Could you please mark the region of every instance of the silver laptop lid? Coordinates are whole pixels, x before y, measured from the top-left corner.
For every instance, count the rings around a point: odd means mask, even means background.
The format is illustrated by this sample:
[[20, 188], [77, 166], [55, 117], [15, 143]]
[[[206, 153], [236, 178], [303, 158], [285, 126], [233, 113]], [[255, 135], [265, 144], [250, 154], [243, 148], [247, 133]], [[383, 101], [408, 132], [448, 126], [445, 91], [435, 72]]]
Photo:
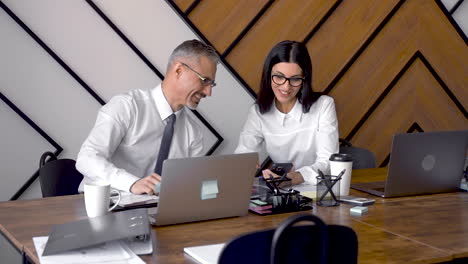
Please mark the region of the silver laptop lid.
[[221, 218], [239, 216], [247, 214], [258, 157], [258, 153], [237, 154], [165, 160], [163, 168], [158, 208], [154, 225], [165, 225]]
[[150, 234], [147, 210], [143, 208], [133, 210], [123, 211], [92, 218], [88, 218], [59, 225], [54, 225], [49, 233], [49, 237], [44, 250], [43, 256], [59, 253], [69, 250], [76, 249], [99, 244], [105, 242], [125, 238], [135, 237], [136, 236]]
[[399, 134], [394, 135], [385, 189], [384, 197], [390, 197], [457, 191], [459, 188], [462, 176], [468, 142], [468, 130], [462, 131], [451, 131]]

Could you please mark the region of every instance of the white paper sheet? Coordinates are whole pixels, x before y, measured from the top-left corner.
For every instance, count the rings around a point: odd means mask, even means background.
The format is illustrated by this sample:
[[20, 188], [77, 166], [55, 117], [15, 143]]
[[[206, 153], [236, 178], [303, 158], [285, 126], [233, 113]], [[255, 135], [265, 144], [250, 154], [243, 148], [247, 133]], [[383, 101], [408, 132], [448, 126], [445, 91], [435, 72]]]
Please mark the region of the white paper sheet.
[[205, 264], [217, 264], [222, 250], [225, 244], [221, 243], [222, 244], [216, 244], [200, 246], [190, 247], [184, 248], [184, 252], [193, 258], [200, 263]]

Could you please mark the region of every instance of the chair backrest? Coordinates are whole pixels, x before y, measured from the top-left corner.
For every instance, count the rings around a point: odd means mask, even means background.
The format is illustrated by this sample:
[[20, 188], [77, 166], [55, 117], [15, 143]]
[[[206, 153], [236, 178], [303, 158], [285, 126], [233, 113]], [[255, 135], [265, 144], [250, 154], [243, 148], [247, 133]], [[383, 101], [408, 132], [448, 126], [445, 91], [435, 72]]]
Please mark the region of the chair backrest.
[[71, 159], [59, 159], [51, 152], [46, 152], [41, 156], [39, 168], [39, 178], [43, 197], [47, 197], [69, 195], [78, 194], [78, 187], [84, 176], [75, 169], [75, 161]]
[[[226, 245], [222, 251], [219, 260], [219, 264], [242, 263], [269, 264], [280, 263], [357, 263], [358, 245], [356, 233], [350, 227], [335, 225], [327, 225], [317, 217], [311, 214], [300, 214], [289, 218], [282, 223], [277, 229], [272, 229], [254, 232], [239, 236], [228, 243]], [[315, 225], [310, 225], [292, 226], [296, 223], [303, 221], [310, 221], [315, 223]]]
[[358, 147], [353, 146], [350, 142], [343, 139], [340, 139], [340, 148], [339, 153], [350, 154], [353, 158], [353, 164], [352, 168], [357, 169], [376, 168], [377, 164], [375, 156], [372, 152], [366, 149]]

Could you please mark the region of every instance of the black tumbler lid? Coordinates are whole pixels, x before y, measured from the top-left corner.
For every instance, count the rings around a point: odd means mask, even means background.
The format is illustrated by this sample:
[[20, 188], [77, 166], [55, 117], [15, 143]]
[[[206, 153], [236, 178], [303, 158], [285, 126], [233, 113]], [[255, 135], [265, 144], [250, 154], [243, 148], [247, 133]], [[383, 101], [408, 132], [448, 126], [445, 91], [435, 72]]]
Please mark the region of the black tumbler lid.
[[346, 162], [353, 161], [352, 155], [348, 154], [340, 153], [334, 153], [336, 154], [332, 154], [329, 159], [331, 161], [339, 161]]

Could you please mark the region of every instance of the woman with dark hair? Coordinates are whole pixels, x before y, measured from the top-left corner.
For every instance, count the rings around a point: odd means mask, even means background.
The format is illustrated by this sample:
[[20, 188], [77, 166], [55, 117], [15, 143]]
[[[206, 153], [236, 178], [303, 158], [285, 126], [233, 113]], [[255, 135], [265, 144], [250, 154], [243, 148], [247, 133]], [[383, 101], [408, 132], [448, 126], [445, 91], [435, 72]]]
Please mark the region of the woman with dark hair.
[[[327, 174], [329, 170], [329, 158], [331, 154], [338, 152], [338, 125], [334, 102], [331, 97], [312, 91], [312, 66], [308, 50], [304, 44], [296, 41], [282, 41], [272, 48], [265, 61], [260, 86], [260, 91], [256, 103], [250, 108], [246, 122], [241, 132], [239, 143], [235, 152], [239, 153], [260, 151], [263, 146], [274, 163], [293, 163], [294, 167], [287, 176], [292, 179], [292, 184], [298, 184], [304, 181], [315, 184], [319, 169]], [[279, 177], [269, 170], [263, 170], [263, 177]]]

